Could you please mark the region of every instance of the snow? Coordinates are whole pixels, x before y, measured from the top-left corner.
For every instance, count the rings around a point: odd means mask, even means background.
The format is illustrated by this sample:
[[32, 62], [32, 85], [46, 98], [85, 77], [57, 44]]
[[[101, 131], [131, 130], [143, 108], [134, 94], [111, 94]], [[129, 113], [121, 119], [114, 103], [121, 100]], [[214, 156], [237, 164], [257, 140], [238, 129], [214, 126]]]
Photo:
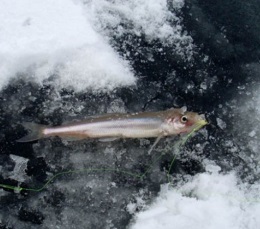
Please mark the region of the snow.
[[[184, 0], [174, 0], [170, 1], [162, 0], [134, 0], [128, 1], [116, 0], [112, 1], [106, 0], [77, 0], [77, 2], [81, 2], [83, 3], [87, 18], [91, 21], [96, 30], [105, 35], [111, 37], [116, 37], [118, 38], [126, 34], [133, 34], [139, 37], [144, 34], [147, 42], [152, 42], [158, 39], [165, 45], [171, 46], [172, 51], [188, 59], [192, 58], [194, 46], [192, 37], [187, 34], [183, 29], [183, 26], [181, 25], [182, 19], [179, 15], [177, 17], [174, 11], [179, 11], [184, 5]], [[169, 11], [169, 5], [173, 8]]]
[[[160, 194], [153, 204], [145, 211], [141, 212], [136, 215], [136, 222], [130, 229], [151, 229], [155, 228], [158, 229], [163, 228], [165, 229], [174, 227], [175, 229], [194, 228], [202, 229], [204, 228], [211, 229], [228, 228], [226, 229], [247, 228], [257, 228], [260, 224], [259, 214], [260, 210], [260, 196], [259, 192], [260, 184], [250, 186], [246, 184], [238, 184], [239, 180], [233, 172], [226, 174], [222, 174], [218, 172], [208, 172], [199, 174], [194, 177], [188, 182], [184, 184], [174, 184], [170, 185], [166, 184], [162, 186]], [[215, 171], [219, 170], [216, 167]]]
[[[135, 78], [128, 63], [121, 58], [112, 48], [102, 36], [95, 32], [90, 23], [86, 18], [83, 13], [82, 7], [70, 0], [58, 0], [54, 1], [50, 0], [42, 1], [37, 0], [33, 1], [29, 0], [18, 1], [14, 0], [4, 0], [0, 2], [0, 64], [1, 77], [0, 80], [0, 88], [2, 88], [11, 80], [18, 75], [34, 80], [39, 83], [47, 82], [55, 84], [57, 88], [70, 87], [81, 92], [87, 88], [97, 89], [106, 89], [110, 90], [118, 86], [131, 85], [135, 83]], [[56, 76], [51, 78], [52, 74]]]
[[[177, 21], [181, 20], [168, 10], [167, 1], [163, 0], [155, 0], [147, 1], [143, 0], [123, 1], [118, 0], [114, 1], [100, 0], [91, 0], [89, 1], [82, 1], [86, 4], [86, 8], [91, 14], [97, 16], [92, 18], [96, 21], [96, 25], [100, 27], [107, 28], [111, 27], [116, 28], [124, 20], [132, 21], [133, 25], [132, 29], [134, 33], [140, 35], [141, 31], [142, 32], [151, 39], [165, 39], [169, 37], [178, 34], [180, 37], [181, 26], [173, 27], [170, 24], [167, 20], [171, 18]], [[174, 1], [174, 7], [179, 9], [184, 5], [184, 1]], [[121, 32], [123, 32], [124, 28], [120, 26]]]
[[[128, 62], [117, 54], [109, 43], [109, 37], [115, 36], [119, 37], [130, 32], [137, 35], [144, 34], [148, 42], [158, 39], [169, 45], [174, 44], [174, 51], [181, 55], [186, 55], [189, 60], [192, 55], [193, 45], [191, 37], [184, 32], [181, 23], [181, 18], [176, 16], [174, 12], [168, 11], [167, 0], [156, 0], [150, 1], [140, 0], [124, 1], [90, 0], [86, 1], [76, 0], [53, 0], [39, 1], [25, 0], [21, 1], [13, 0], [2, 0], [0, 4], [0, 69], [1, 73], [0, 82], [0, 89], [17, 77], [21, 77], [36, 81], [41, 84], [52, 84], [59, 88], [72, 88], [77, 91], [83, 91], [87, 89], [100, 90], [112, 90], [116, 87], [134, 85], [136, 78]], [[179, 10], [184, 4], [184, 0], [174, 0], [172, 4], [173, 10]], [[123, 23], [132, 24], [131, 28], [122, 27]]]

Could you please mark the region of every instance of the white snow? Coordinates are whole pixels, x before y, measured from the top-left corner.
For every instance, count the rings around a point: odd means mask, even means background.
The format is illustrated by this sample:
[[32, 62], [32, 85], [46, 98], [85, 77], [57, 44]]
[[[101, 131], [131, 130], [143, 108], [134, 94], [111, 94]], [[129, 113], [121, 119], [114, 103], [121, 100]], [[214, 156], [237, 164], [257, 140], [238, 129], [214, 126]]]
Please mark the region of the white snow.
[[76, 3], [71, 0], [47, 0], [43, 1], [37, 0], [1, 0], [0, 5], [0, 70], [1, 74], [0, 81], [0, 89], [4, 86], [18, 74], [27, 77], [41, 83], [52, 75], [59, 76], [52, 79], [57, 87], [72, 87], [76, 90], [83, 90], [87, 88], [98, 89], [112, 89], [118, 86], [135, 84], [135, 78], [128, 63], [121, 58], [118, 55], [101, 35], [94, 31], [91, 24], [84, 15], [81, 5]]
[[[173, 28], [167, 20], [172, 19], [179, 23], [180, 18], [176, 17], [174, 13], [170, 12], [168, 9], [166, 0], [135, 0], [127, 1], [117, 0], [113, 1], [103, 0], [90, 0], [86, 1], [82, 0], [86, 6], [86, 10], [90, 13], [91, 17], [95, 22], [97, 27], [105, 29], [109, 27], [117, 28], [121, 22], [130, 22], [134, 24], [131, 27], [133, 32], [138, 35], [143, 32], [147, 36], [151, 39], [165, 39], [175, 35], [181, 36], [180, 32], [182, 28], [179, 25]], [[174, 1], [174, 8], [181, 8], [184, 4], [183, 0]], [[125, 30], [122, 26], [117, 29], [121, 29], [121, 32], [125, 32]], [[120, 33], [117, 35], [121, 35]]]
[[[182, 8], [184, 4], [184, 0], [172, 0], [172, 11], [168, 10], [167, 0], [137, 0], [125, 1], [117, 0], [113, 1], [103, 0], [47, 0], [43, 1], [37, 0], [1, 0], [0, 5], [0, 70], [1, 74], [0, 81], [0, 90], [16, 77], [25, 77], [29, 80], [33, 80], [39, 83], [51, 83], [58, 88], [71, 87], [78, 91], [82, 91], [90, 88], [94, 90], [111, 90], [117, 87], [135, 84], [135, 77], [128, 62], [118, 55], [109, 43], [112, 37], [119, 37], [126, 33], [132, 33], [137, 35], [144, 34], [148, 42], [158, 39], [174, 48], [174, 52], [188, 59], [192, 57], [193, 47], [192, 38], [184, 32], [181, 23], [181, 18], [174, 13]], [[121, 25], [126, 23], [127, 29]]]
[[226, 174], [219, 174], [217, 167], [214, 172], [207, 171], [192, 178], [190, 182], [183, 184], [164, 185], [159, 196], [151, 206], [145, 211], [141, 212], [136, 215], [136, 222], [130, 229], [166, 229], [170, 228], [181, 229], [189, 228], [198, 229], [235, 229], [258, 228], [260, 224], [260, 220], [259, 216], [260, 212], [260, 184], [251, 185], [242, 184], [238, 184], [238, 180], [234, 172]]
[[[181, 16], [176, 16], [175, 11], [179, 11], [184, 5], [184, 0], [174, 0], [170, 1], [164, 0], [112, 0], [114, 1], [106, 0], [77, 0], [77, 2], [83, 2], [87, 18], [92, 22], [97, 31], [108, 36], [120, 37], [125, 34], [133, 34], [139, 36], [144, 35], [148, 43], [158, 39], [165, 45], [169, 45], [174, 52], [189, 60], [192, 56], [194, 46], [192, 37], [187, 34], [183, 29]], [[169, 5], [173, 8], [169, 11]]]

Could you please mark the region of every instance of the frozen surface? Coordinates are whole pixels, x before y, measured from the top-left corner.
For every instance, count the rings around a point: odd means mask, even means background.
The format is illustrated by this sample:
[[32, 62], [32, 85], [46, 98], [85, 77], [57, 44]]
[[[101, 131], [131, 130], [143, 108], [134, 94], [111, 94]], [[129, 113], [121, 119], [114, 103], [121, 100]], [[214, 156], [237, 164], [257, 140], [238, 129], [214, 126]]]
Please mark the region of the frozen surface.
[[0, 44], [1, 48], [0, 53], [0, 69], [1, 73], [0, 84], [1, 88], [6, 85], [11, 79], [20, 75], [29, 79], [33, 78], [37, 82], [41, 83], [45, 82], [52, 83], [58, 88], [72, 88], [79, 91], [85, 90], [86, 88], [99, 89], [106, 89], [110, 90], [118, 86], [134, 84], [135, 79], [126, 61], [122, 60], [114, 50], [109, 45], [103, 37], [93, 30], [92, 26], [83, 13], [82, 7], [70, 0], [46, 1], [34, 1], [26, 0], [22, 1], [10, 0], [4, 0], [0, 2]]
[[[240, 97], [234, 96], [231, 101], [226, 101], [228, 106], [232, 107], [232, 113], [228, 114], [223, 110], [225, 120], [229, 115], [235, 122], [229, 122], [229, 127], [221, 118], [216, 118], [216, 123], [221, 130], [232, 131], [234, 141], [224, 140], [227, 148], [247, 163], [248, 168], [241, 171], [234, 169], [230, 172], [226, 173], [221, 173], [221, 168], [215, 165], [210, 161], [204, 161], [206, 172], [197, 175], [193, 177], [189, 177], [183, 181], [162, 186], [160, 194], [151, 206], [144, 211], [137, 214], [134, 222], [131, 227], [132, 229], [161, 228], [172, 228], [173, 224], [175, 229], [192, 227], [193, 228], [207, 228], [214, 229], [223, 228], [238, 229], [257, 228], [260, 224], [259, 213], [260, 215], [260, 184], [259, 180], [260, 170], [259, 164], [260, 152], [260, 135], [259, 131], [260, 127], [259, 117], [260, 87], [259, 80], [255, 80], [260, 71], [259, 64], [253, 63], [244, 67], [250, 80], [247, 80], [246, 86], [238, 86]], [[248, 183], [238, 178], [237, 171], [249, 181]], [[237, 152], [239, 146], [241, 151]], [[247, 169], [251, 169], [249, 173]]]

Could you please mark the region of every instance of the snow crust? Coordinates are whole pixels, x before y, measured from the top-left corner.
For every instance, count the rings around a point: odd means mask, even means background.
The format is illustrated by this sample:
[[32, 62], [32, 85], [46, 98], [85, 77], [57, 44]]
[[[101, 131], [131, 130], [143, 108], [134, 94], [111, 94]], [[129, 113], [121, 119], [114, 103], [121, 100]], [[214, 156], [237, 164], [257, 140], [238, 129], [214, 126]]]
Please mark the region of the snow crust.
[[0, 81], [0, 90], [4, 86], [18, 74], [41, 83], [48, 81], [54, 83], [57, 88], [68, 87], [72, 87], [76, 90], [81, 91], [87, 88], [97, 89], [112, 89], [118, 86], [127, 85], [131, 85], [135, 83], [135, 78], [128, 63], [121, 58], [118, 55], [101, 35], [94, 31], [91, 24], [84, 15], [82, 7], [70, 0], [58, 0], [54, 1], [50, 0], [42, 1], [37, 0], [33, 1], [29, 0], [20, 1], [14, 0], [4, 0], [0, 2], [0, 70], [1, 74]]

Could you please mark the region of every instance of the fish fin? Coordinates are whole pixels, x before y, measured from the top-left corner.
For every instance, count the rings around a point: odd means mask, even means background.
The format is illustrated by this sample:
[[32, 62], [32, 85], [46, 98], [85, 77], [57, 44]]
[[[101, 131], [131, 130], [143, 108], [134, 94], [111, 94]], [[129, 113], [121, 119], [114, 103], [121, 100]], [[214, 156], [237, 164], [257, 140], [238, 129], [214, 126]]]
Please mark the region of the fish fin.
[[187, 110], [187, 106], [184, 106], [180, 108], [182, 114], [186, 114], [185, 113]]
[[120, 138], [114, 137], [115, 138], [109, 137], [111, 138], [102, 138], [98, 139], [98, 141], [103, 142], [109, 142], [114, 141]]
[[159, 135], [156, 139], [152, 146], [151, 147], [148, 152], [148, 156], [149, 155], [158, 143], [163, 136], [164, 135]]
[[44, 138], [43, 130], [47, 127], [46, 126], [34, 123], [27, 122], [23, 122], [22, 124], [25, 128], [26, 129], [30, 131], [29, 134], [15, 141], [20, 142], [29, 142], [34, 141], [39, 139]]

